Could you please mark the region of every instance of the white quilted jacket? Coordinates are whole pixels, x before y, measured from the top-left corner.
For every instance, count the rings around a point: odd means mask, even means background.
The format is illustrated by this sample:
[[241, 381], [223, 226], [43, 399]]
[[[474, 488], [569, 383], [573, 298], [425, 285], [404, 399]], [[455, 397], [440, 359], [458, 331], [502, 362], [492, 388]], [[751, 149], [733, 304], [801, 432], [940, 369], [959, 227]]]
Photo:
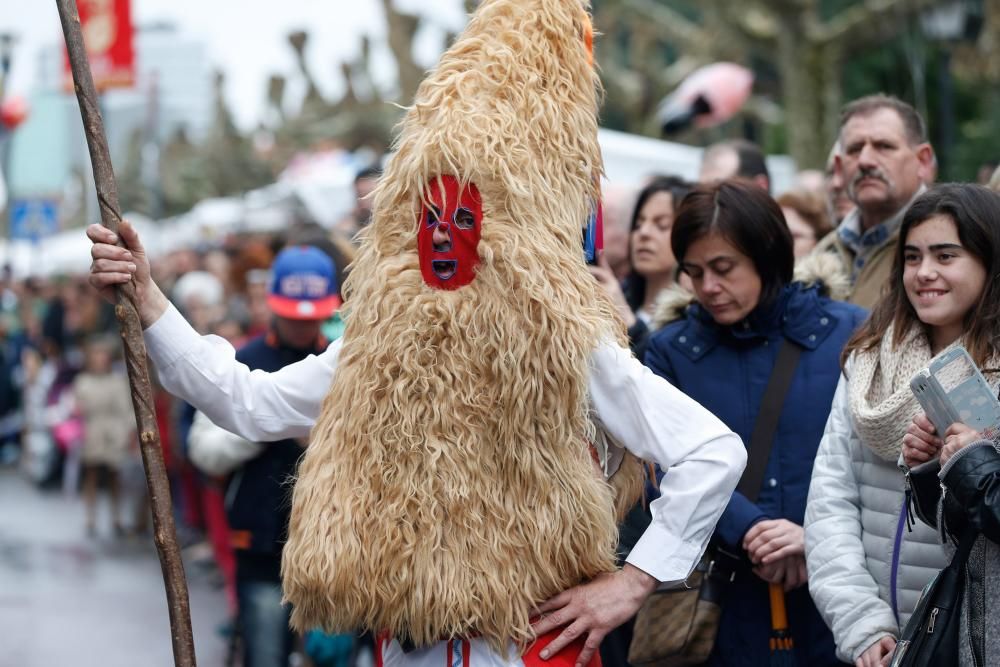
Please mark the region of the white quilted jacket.
[[894, 545], [904, 498], [904, 476], [896, 464], [884, 461], [862, 444], [854, 428], [848, 401], [848, 380], [842, 375], [835, 394], [831, 411], [814, 464], [805, 518], [805, 543], [810, 592], [820, 613], [833, 632], [839, 658], [853, 664], [865, 649], [885, 635], [899, 636], [915, 606], [922, 589], [948, 562], [934, 530], [917, 520], [911, 533], [903, 526], [895, 590], [899, 616], [898, 624], [891, 607], [892, 591], [891, 580]]

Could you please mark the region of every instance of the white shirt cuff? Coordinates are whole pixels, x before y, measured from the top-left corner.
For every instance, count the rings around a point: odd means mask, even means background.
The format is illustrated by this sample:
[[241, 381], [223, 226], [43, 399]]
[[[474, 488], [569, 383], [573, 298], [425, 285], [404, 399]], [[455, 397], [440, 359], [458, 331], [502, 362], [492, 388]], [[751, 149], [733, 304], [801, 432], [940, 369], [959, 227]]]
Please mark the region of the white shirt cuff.
[[642, 535], [626, 560], [630, 564], [642, 570], [660, 582], [669, 584], [674, 583], [679, 584], [685, 581], [694, 569], [702, 555], [699, 551], [699, 547], [691, 544], [673, 533], [652, 523]]

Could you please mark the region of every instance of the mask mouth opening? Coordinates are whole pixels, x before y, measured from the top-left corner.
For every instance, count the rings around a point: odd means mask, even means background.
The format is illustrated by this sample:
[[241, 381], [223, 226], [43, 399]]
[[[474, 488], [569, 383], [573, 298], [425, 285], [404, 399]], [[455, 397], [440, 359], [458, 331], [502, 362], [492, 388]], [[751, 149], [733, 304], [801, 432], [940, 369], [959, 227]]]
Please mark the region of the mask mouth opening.
[[437, 277], [442, 280], [447, 280], [455, 275], [457, 268], [457, 260], [432, 260], [432, 270]]

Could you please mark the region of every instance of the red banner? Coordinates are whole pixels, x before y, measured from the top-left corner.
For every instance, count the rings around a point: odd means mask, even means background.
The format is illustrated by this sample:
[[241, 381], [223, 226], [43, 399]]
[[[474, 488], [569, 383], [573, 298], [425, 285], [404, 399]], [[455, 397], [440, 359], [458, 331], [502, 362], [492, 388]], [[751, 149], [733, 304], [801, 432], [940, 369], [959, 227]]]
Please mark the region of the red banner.
[[[131, 87], [135, 81], [135, 59], [133, 43], [133, 28], [131, 18], [131, 0], [77, 0], [84, 40], [95, 84], [98, 90], [116, 87]], [[72, 90], [72, 78], [67, 55], [64, 59], [64, 70], [66, 87]]]

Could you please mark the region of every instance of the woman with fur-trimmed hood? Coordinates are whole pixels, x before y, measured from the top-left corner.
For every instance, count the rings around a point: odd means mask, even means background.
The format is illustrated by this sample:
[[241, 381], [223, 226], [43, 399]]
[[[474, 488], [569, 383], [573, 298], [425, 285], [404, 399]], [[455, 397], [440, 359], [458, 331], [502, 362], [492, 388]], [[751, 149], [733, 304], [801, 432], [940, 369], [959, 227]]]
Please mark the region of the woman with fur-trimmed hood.
[[[253, 440], [311, 436], [294, 490], [289, 536], [283, 557], [283, 586], [297, 629], [370, 630], [380, 635], [379, 660], [393, 664], [451, 661], [494, 663], [506, 656], [553, 656], [575, 640], [565, 659], [587, 664], [605, 633], [632, 615], [657, 582], [685, 580], [696, 563], [745, 461], [744, 448], [719, 420], [636, 362], [624, 346], [623, 326], [587, 271], [581, 252], [581, 227], [598, 196], [597, 77], [590, 59], [591, 28], [585, 6], [576, 0], [483, 0], [467, 28], [420, 87], [374, 198], [373, 217], [345, 287], [345, 334], [325, 352], [271, 375], [249, 374], [220, 341], [196, 337], [139, 269], [148, 346], [166, 387], [195, 404], [220, 425]], [[622, 569], [615, 569], [616, 498], [633, 503], [643, 482], [640, 457], [670, 469], [671, 484], [652, 505], [653, 521]], [[97, 226], [89, 231], [95, 242], [95, 264], [92, 283], [105, 288], [130, 272]], [[126, 225], [122, 233], [135, 258], [138, 240]]]
[[655, 318], [663, 327], [651, 337], [645, 358], [649, 367], [710, 410], [749, 444], [780, 349], [790, 343], [801, 350], [771, 445], [764, 482], [755, 502], [735, 491], [713, 534], [714, 545], [739, 558], [723, 604], [718, 637], [707, 665], [761, 667], [771, 665], [769, 583], [783, 584], [798, 664], [820, 667], [838, 665], [832, 635], [817, 611], [807, 590], [802, 527], [813, 464], [840, 375], [839, 353], [866, 315], [863, 308], [831, 300], [830, 291], [842, 291], [846, 282], [836, 261], [826, 256], [804, 259], [793, 276], [792, 238], [778, 204], [757, 186], [732, 181], [698, 188], [686, 197], [676, 217], [670, 243], [682, 269], [690, 277], [695, 295], [677, 288], [660, 299]]

